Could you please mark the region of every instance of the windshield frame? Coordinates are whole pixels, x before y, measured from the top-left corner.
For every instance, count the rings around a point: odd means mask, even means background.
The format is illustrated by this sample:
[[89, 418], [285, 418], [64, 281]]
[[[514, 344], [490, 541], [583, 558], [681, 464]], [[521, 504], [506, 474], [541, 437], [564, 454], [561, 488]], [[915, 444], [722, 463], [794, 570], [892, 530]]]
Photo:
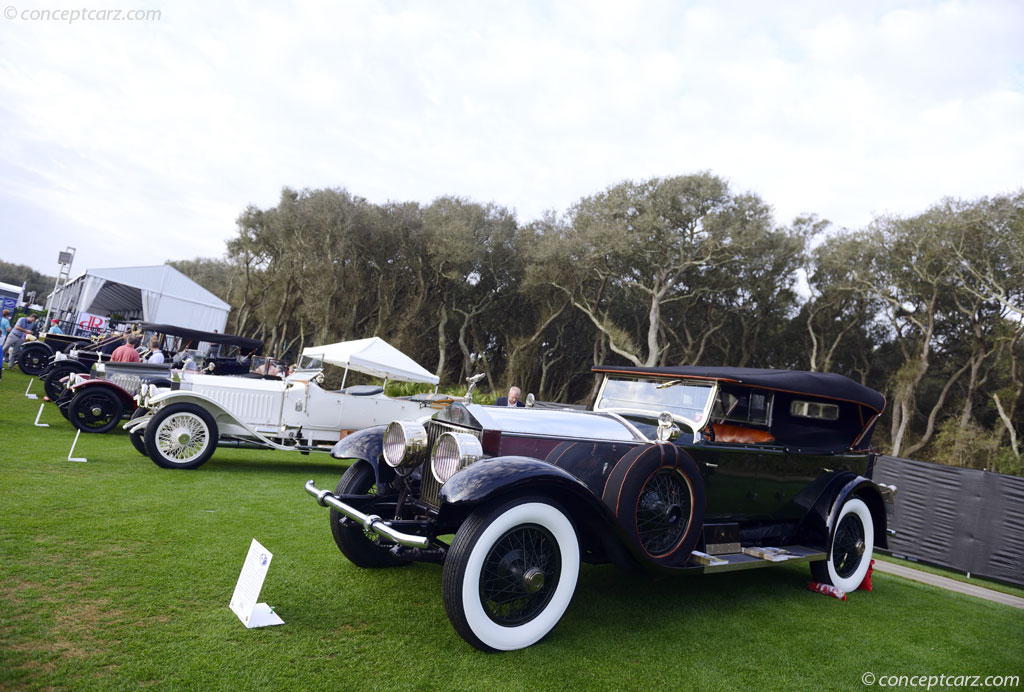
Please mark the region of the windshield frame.
[[[674, 421], [685, 424], [695, 435], [710, 422], [710, 413], [718, 396], [719, 382], [703, 379], [673, 378], [659, 378], [640, 376], [631, 377], [615, 376], [605, 374], [592, 409], [596, 412], [606, 412], [654, 418], [656, 419], [661, 412], [666, 411], [672, 415]], [[607, 387], [611, 381], [619, 382], [644, 383], [651, 384], [653, 388], [697, 387], [708, 392], [707, 399], [697, 418], [691, 418], [681, 414], [669, 407], [657, 408], [653, 403], [650, 408], [640, 408], [625, 406], [602, 406]]]

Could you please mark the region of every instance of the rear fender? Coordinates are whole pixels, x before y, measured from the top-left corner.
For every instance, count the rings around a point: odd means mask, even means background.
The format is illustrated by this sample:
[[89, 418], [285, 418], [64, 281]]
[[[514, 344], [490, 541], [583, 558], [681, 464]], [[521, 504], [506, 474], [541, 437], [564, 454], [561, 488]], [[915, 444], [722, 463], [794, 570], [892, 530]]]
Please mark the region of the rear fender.
[[802, 529], [806, 540], [814, 546], [830, 550], [839, 513], [843, 505], [848, 499], [856, 497], [864, 501], [871, 513], [874, 527], [874, 545], [884, 549], [888, 547], [887, 535], [887, 515], [885, 507], [887, 493], [871, 479], [850, 473], [836, 475], [820, 495], [805, 520]]

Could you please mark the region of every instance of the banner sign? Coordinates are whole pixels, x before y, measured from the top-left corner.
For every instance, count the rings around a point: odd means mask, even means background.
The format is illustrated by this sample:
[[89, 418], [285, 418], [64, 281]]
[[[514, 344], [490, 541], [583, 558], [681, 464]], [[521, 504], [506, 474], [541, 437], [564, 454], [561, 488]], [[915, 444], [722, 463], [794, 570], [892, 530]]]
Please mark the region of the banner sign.
[[76, 326], [83, 331], [91, 333], [98, 333], [106, 330], [108, 326], [108, 318], [83, 311], [78, 314]]

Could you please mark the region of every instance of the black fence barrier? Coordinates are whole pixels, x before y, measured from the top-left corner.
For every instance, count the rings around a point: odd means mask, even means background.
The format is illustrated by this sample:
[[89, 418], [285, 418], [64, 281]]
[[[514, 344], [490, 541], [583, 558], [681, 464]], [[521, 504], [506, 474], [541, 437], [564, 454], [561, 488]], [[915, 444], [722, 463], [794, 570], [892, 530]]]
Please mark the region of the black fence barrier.
[[989, 472], [879, 455], [873, 475], [875, 482], [895, 485], [898, 489], [891, 526], [897, 533], [889, 538], [889, 550], [893, 553], [974, 575], [1024, 585], [1024, 478]]

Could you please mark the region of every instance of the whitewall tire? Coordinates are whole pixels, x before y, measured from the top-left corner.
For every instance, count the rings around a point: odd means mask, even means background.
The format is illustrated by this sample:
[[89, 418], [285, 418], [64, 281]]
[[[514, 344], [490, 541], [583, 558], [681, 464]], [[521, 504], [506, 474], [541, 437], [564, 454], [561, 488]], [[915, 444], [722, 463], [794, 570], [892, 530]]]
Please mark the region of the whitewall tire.
[[819, 582], [828, 583], [845, 592], [855, 591], [863, 581], [870, 565], [874, 542], [874, 528], [871, 513], [864, 501], [858, 498], [851, 498], [844, 503], [836, 518], [836, 527], [829, 550], [828, 560], [811, 563], [812, 573]]
[[580, 548], [575, 528], [563, 509], [545, 499], [533, 498], [517, 500], [476, 510], [459, 529], [444, 564], [443, 591], [445, 608], [456, 631], [469, 643], [482, 650], [514, 650], [532, 645], [549, 633], [561, 619], [573, 596], [580, 569]]

